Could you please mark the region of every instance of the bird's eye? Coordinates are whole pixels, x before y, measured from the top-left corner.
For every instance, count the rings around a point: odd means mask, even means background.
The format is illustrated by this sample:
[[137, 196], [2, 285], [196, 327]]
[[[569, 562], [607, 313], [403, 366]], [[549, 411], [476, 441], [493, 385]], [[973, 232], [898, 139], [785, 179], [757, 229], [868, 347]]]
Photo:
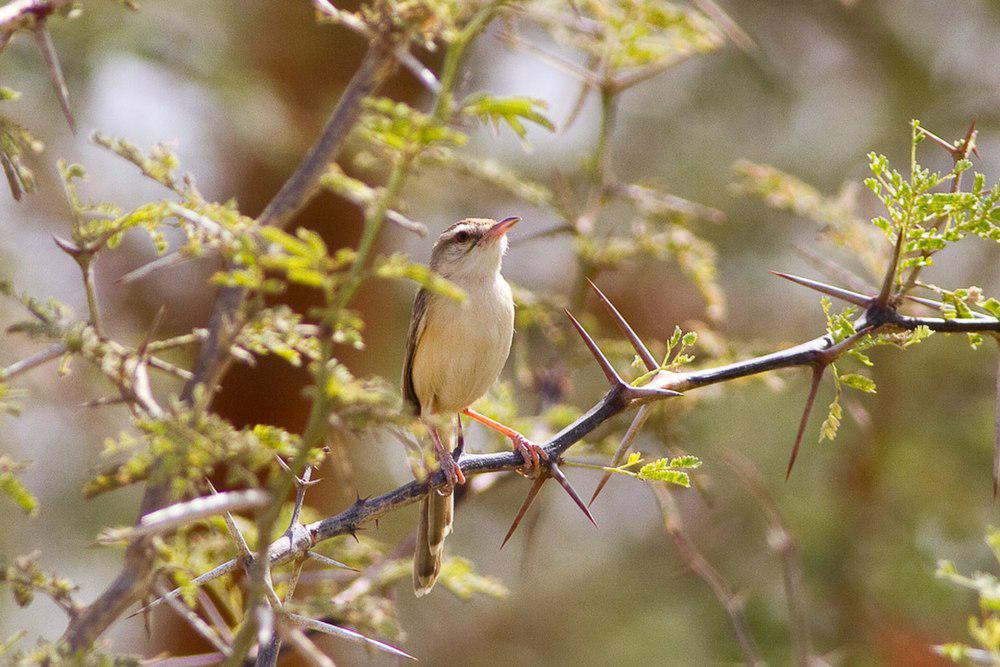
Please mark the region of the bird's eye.
[[458, 243], [463, 243], [469, 240], [470, 236], [469, 232], [464, 230], [457, 232], [454, 238]]

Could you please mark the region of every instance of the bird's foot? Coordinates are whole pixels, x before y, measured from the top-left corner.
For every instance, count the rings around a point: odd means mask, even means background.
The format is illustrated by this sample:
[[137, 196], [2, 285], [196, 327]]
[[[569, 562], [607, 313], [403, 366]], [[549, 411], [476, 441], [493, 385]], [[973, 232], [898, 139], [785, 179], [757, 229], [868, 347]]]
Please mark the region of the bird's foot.
[[549, 456], [542, 447], [533, 443], [524, 436], [516, 432], [508, 436], [511, 440], [514, 451], [520, 454], [525, 464], [521, 471], [527, 476], [532, 477], [537, 476], [541, 469], [541, 459], [548, 460]]
[[465, 484], [466, 479], [457, 461], [450, 451], [445, 448], [438, 451], [438, 459], [440, 467], [444, 474], [448, 485], [437, 491], [442, 495], [447, 495], [452, 493], [456, 484]]

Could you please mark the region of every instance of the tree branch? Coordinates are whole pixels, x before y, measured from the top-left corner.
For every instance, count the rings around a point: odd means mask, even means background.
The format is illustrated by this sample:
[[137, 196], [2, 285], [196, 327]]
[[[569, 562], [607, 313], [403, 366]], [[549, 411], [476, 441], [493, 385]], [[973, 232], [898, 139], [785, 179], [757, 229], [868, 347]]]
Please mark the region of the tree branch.
[[[562, 454], [605, 422], [630, 408], [670, 397], [672, 392], [689, 391], [715, 384], [787, 368], [810, 367], [827, 362], [834, 340], [827, 334], [777, 352], [717, 367], [678, 372], [661, 369], [644, 387], [633, 387], [614, 375], [611, 379], [611, 389], [586, 413], [547, 441], [543, 447], [551, 462], [558, 462]], [[419, 500], [434, 489], [444, 487], [447, 483], [444, 472], [438, 471], [423, 481], [412, 481], [377, 497], [359, 499], [343, 512], [306, 525], [304, 533], [296, 542], [281, 538], [270, 544], [267, 558], [273, 567], [304, 556], [319, 543], [337, 536], [354, 533], [363, 525]], [[993, 318], [947, 320], [939, 318], [912, 317], [898, 313], [895, 308], [873, 305], [854, 323], [858, 330], [864, 329], [872, 336], [887, 330], [912, 330], [920, 326], [948, 333], [982, 331], [1000, 332], [1000, 320]], [[464, 454], [458, 463], [466, 478], [486, 473], [516, 471], [523, 467], [524, 461], [516, 451], [480, 455]], [[200, 584], [232, 571], [238, 563], [232, 560], [195, 579], [194, 583]], [[593, 349], [594, 356], [602, 366], [606, 362], [599, 350]], [[840, 342], [852, 345], [860, 341], [860, 336]], [[157, 599], [150, 607], [163, 601]]]
[[[360, 115], [362, 100], [373, 93], [388, 77], [394, 69], [394, 35], [388, 34], [374, 38], [360, 66], [343, 92], [320, 137], [296, 170], [257, 219], [263, 225], [286, 226], [296, 212], [310, 200], [327, 165], [334, 160], [350, 130]], [[76, 618], [72, 620], [62, 638], [74, 651], [88, 647], [147, 589], [151, 581], [155, 557], [149, 538], [132, 542], [126, 551], [122, 570], [106, 590]], [[240, 327], [241, 312], [246, 296], [245, 290], [235, 288], [221, 288], [214, 304], [208, 330], [191, 378], [184, 387], [181, 398], [189, 404], [198, 385], [215, 387], [230, 362], [229, 348]], [[139, 517], [163, 507], [171, 500], [168, 481], [149, 484], [142, 500]], [[50, 4], [35, 0], [27, 0], [19, 4], [27, 6]], [[3, 19], [12, 4], [0, 9], [0, 25], [4, 25]]]

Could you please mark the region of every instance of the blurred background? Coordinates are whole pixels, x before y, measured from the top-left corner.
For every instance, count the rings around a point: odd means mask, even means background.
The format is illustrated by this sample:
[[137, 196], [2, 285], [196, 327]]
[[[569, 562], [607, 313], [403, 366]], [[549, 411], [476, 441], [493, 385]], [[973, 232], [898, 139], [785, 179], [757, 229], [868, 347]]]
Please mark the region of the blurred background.
[[[990, 343], [973, 352], [961, 337], [936, 336], [916, 349], [875, 351], [877, 394], [856, 399], [863, 424], [847, 418], [836, 442], [814, 443], [832, 391], [823, 385], [795, 473], [784, 482], [785, 463], [808, 387], [805, 370], [780, 373], [781, 383], [742, 383], [708, 390], [695, 409], [672, 423], [670, 443], [703, 459], [704, 496], [693, 490], [675, 492], [689, 537], [737, 591], [764, 657], [779, 665], [793, 658], [779, 559], [769, 548], [765, 514], [722, 461], [729, 450], [753, 461], [800, 546], [809, 623], [816, 651], [850, 664], [936, 664], [928, 644], [963, 639], [974, 596], [934, 579], [937, 558], [954, 559], [963, 571], [992, 567], [983, 535], [998, 515], [991, 491], [996, 352]], [[625, 94], [611, 150], [612, 167], [626, 181], [654, 180], [675, 194], [722, 210], [725, 222], [697, 224], [697, 233], [715, 244], [729, 314], [717, 329], [749, 351], [765, 352], [818, 335], [826, 325], [816, 296], [767, 274], [767, 269], [817, 275], [793, 248], [816, 245], [818, 225], [732, 193], [734, 160], [770, 163], [832, 195], [867, 176], [866, 152], [874, 149], [905, 165], [912, 117], [944, 138], [961, 138], [971, 118], [978, 117], [980, 159], [974, 165], [992, 183], [1000, 169], [1000, 2], [871, 1], [726, 2], [720, 4], [759, 45], [751, 54], [730, 45], [682, 64]], [[361, 57], [366, 43], [343, 29], [317, 24], [309, 1], [216, 3], [160, 0], [133, 14], [107, 2], [88, 1], [79, 19], [50, 22], [81, 132], [70, 134], [34, 42], [23, 34], [0, 56], [0, 82], [24, 94], [8, 111], [46, 143], [45, 152], [31, 160], [39, 190], [19, 203], [0, 192], [0, 275], [34, 296], [50, 295], [86, 312], [77, 267], [51, 243], [68, 225], [54, 162], [60, 157], [87, 167], [86, 196], [132, 206], [165, 194], [88, 140], [94, 129], [145, 146], [169, 140], [208, 199], [236, 199], [244, 213], [255, 216], [298, 163]], [[498, 545], [529, 484], [517, 477], [464, 505], [448, 547], [510, 586], [510, 598], [461, 601], [442, 590], [418, 602], [405, 581], [397, 588], [405, 648], [427, 664], [711, 664], [742, 659], [726, 613], [704, 582], [690, 573], [665, 532], [656, 502], [645, 485], [616, 478], [594, 507], [599, 530], [585, 522], [563, 494], [544, 488], [531, 541], [524, 532], [499, 552]], [[23, 478], [42, 503], [39, 516], [29, 520], [5, 506], [0, 525], [0, 552], [10, 556], [42, 548], [42, 564], [77, 581], [87, 602], [104, 588], [120, 564], [120, 551], [89, 547], [100, 527], [132, 523], [141, 489], [121, 490], [84, 503], [79, 492], [107, 438], [128, 424], [124, 411], [80, 408], [99, 391], [89, 369], [61, 378], [50, 364], [19, 382], [31, 393], [21, 418], [0, 421], [0, 451], [36, 462]], [[511, 281], [546, 293], [567, 294], [573, 289], [571, 243], [558, 237], [525, 240], [558, 222], [551, 215], [486, 189], [462, 188], [429, 170], [404, 193], [410, 215], [432, 229], [422, 240], [390, 227], [380, 244], [426, 262], [435, 234], [459, 217], [522, 214], [504, 270]], [[136, 234], [97, 265], [98, 286], [112, 334], [138, 343], [159, 306], [166, 304], [165, 335], [205, 324], [213, 292], [204, 285], [216, 267], [211, 260], [193, 262], [126, 286], [115, 280], [155, 254], [147, 238]], [[601, 276], [600, 284], [645, 337], [663, 340], [677, 325], [705, 319], [705, 303], [674, 265], [648, 262]], [[579, 85], [559, 70], [502, 43], [494, 27], [475, 44], [461, 89], [542, 97], [558, 126], [570, 115]], [[300, 430], [309, 405], [300, 391], [308, 375], [272, 358], [237, 368], [228, 375], [216, 409], [238, 425], [261, 422]], [[468, 148], [544, 181], [577, 170], [593, 146], [599, 106], [591, 95], [569, 132], [529, 132], [530, 153], [512, 138], [480, 132]], [[381, 284], [355, 301], [366, 319], [367, 350], [343, 356], [355, 374], [398, 378], [413, 288]], [[318, 515], [335, 514], [360, 495], [378, 494], [407, 480], [410, 474], [398, 442], [372, 438], [346, 442], [351, 484], [320, 484], [308, 497]], [[933, 283], [1000, 293], [997, 247], [969, 239], [959, 262], [942, 260], [924, 274]], [[324, 193], [297, 218], [335, 246], [356, 242], [360, 212]], [[0, 639], [20, 628], [55, 639], [65, 626], [61, 612], [45, 599], [22, 611], [5, 594], [0, 603]], [[107, 636], [116, 648], [150, 654], [176, 644], [186, 630], [164, 615], [147, 641], [139, 618], [118, 623]], [[392, 545], [411, 529], [415, 513], [405, 509], [385, 519], [368, 535]], [[383, 92], [420, 108], [426, 93], [403, 72]], [[17, 337], [1, 337], [0, 366], [36, 349]], [[343, 665], [382, 660], [332, 642], [325, 645]], [[580, 408], [599, 394], [589, 371], [573, 376]], [[865, 218], [878, 214], [876, 199], [859, 192], [856, 210]], [[574, 469], [570, 475], [589, 496], [598, 474]], [[946, 171], [949, 157], [926, 147], [923, 164]], [[293, 290], [288, 303], [306, 310], [311, 295]], [[13, 322], [15, 306], [0, 303], [0, 326]]]

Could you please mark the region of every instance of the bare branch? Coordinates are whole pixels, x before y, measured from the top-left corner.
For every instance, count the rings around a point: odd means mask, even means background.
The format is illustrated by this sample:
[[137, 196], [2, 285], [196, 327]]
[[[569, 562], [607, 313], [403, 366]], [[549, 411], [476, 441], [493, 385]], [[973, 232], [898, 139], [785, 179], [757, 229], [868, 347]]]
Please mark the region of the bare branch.
[[651, 485], [660, 506], [666, 531], [674, 543], [678, 553], [691, 570], [708, 585], [728, 615], [747, 664], [754, 665], [763, 665], [756, 642], [751, 633], [743, 608], [742, 602], [722, 576], [700, 552], [685, 534], [679, 511], [669, 489], [664, 485]]
[[0, 370], [0, 380], [7, 380], [17, 376], [45, 363], [58, 358], [67, 351], [65, 343], [57, 343], [39, 351], [32, 355], [7, 367]]
[[218, 493], [212, 496], [196, 498], [185, 502], [178, 503], [144, 515], [135, 526], [121, 529], [112, 529], [104, 532], [97, 542], [104, 544], [114, 543], [123, 540], [132, 540], [168, 531], [181, 525], [216, 515], [227, 514], [232, 511], [257, 510], [267, 506], [271, 497], [262, 490], [252, 489], [248, 490]]
[[[944, 331], [959, 332], [970, 330], [1000, 332], [1000, 321], [993, 319], [963, 319], [917, 318], [900, 315], [893, 309], [871, 308], [856, 322], [857, 334], [835, 345], [828, 334], [774, 353], [721, 366], [680, 372], [659, 371], [649, 383], [655, 389], [675, 395], [677, 391], [687, 391], [775, 370], [829, 363], [856, 343], [865, 335], [874, 335], [882, 328], [914, 330], [918, 325]], [[284, 535], [269, 546], [267, 558], [273, 567], [303, 556], [319, 543], [340, 535], [353, 534], [364, 524], [417, 501], [433, 490], [447, 486], [445, 473], [438, 471], [423, 481], [412, 481], [382, 495], [357, 501], [341, 513], [304, 526], [291, 539]], [[550, 439], [543, 447], [550, 461], [556, 461], [567, 450], [603, 423], [636, 404], [636, 399], [628, 394], [626, 383], [613, 385], [603, 398], [582, 416]], [[523, 458], [515, 451], [490, 454], [465, 454], [458, 462], [465, 477], [491, 472], [514, 471], [524, 468]], [[193, 583], [200, 584], [227, 573], [237, 567], [238, 561], [232, 560], [195, 579]], [[159, 604], [157, 599], [146, 608], [151, 608]]]
[[798, 545], [776, 503], [767, 490], [759, 473], [749, 460], [736, 454], [726, 453], [723, 457], [724, 462], [733, 470], [762, 507], [769, 526], [767, 540], [769, 546], [778, 556], [781, 564], [786, 597], [789, 609], [790, 628], [798, 658], [797, 663], [802, 667], [808, 667], [813, 664], [813, 652], [810, 640], [809, 621], [804, 591], [802, 565], [799, 554]]

